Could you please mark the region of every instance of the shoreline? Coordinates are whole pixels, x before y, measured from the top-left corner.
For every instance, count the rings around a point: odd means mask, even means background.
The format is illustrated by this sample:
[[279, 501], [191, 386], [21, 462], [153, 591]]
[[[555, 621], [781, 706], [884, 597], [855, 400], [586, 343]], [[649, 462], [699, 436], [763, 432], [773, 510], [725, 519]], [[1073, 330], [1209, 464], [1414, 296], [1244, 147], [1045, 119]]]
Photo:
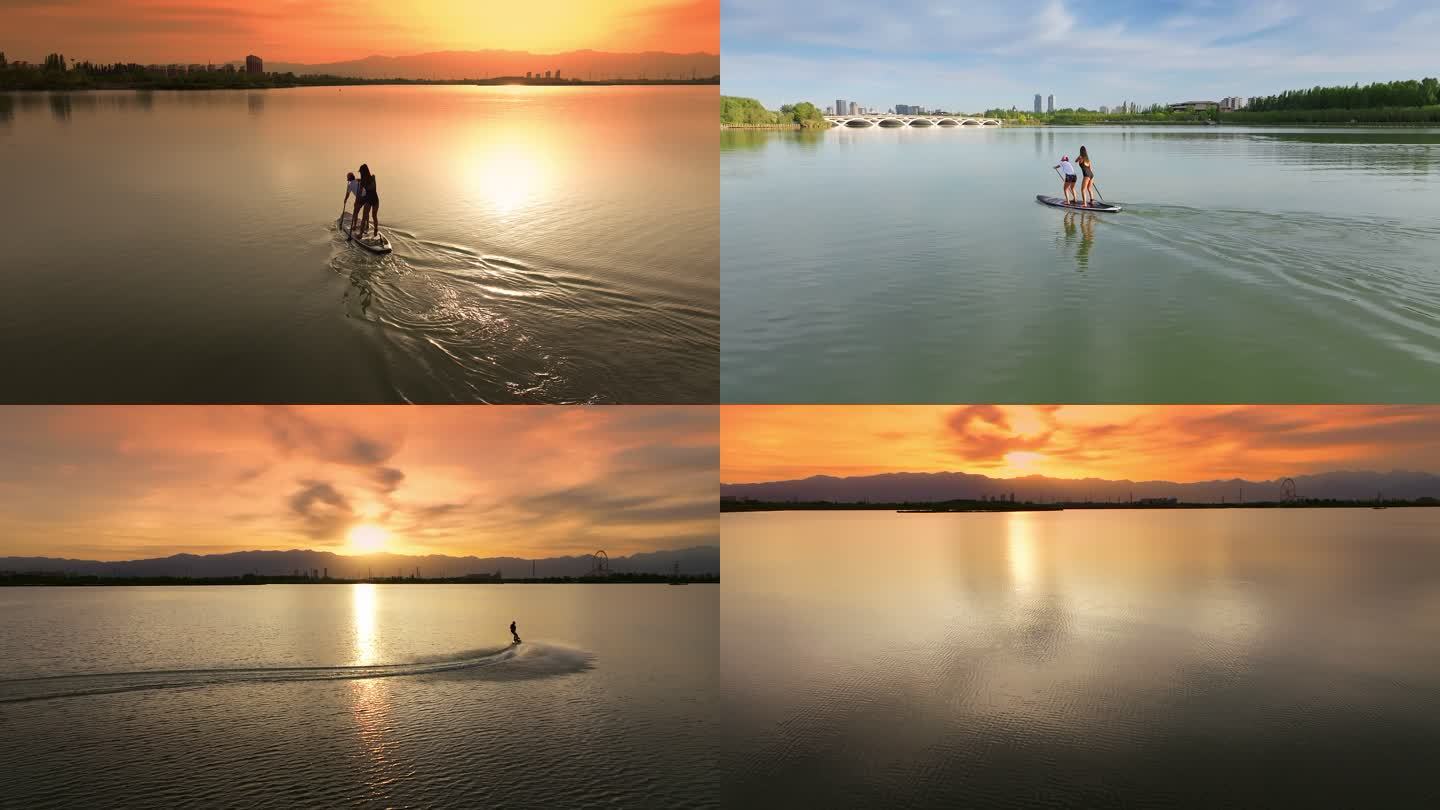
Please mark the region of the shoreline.
[[99, 84], [92, 86], [62, 87], [0, 88], [0, 93], [52, 93], [110, 91], [161, 91], [276, 90], [306, 87], [390, 86], [440, 85], [445, 86], [515, 86], [560, 87], [661, 86], [719, 86], [719, 77], [690, 80], [649, 79], [643, 80], [527, 80], [523, 78], [471, 79], [360, 79], [328, 78], [311, 81], [298, 77], [294, 81], [264, 82], [249, 84], [201, 85], [185, 83], [144, 83]]
[[422, 579], [394, 578], [348, 579], [309, 579], [287, 576], [201, 577], [106, 577], [95, 575], [65, 575], [57, 572], [45, 573], [7, 573], [0, 576], [0, 587], [116, 587], [139, 586], [255, 586], [280, 584], [289, 585], [343, 585], [366, 584], [401, 585], [479, 585], [532, 584], [555, 585], [626, 584], [666, 585], [719, 584], [719, 575], [686, 575], [676, 578], [670, 575], [632, 574], [617, 574], [606, 577], [521, 578], [508, 580], [451, 578]]
[[954, 513], [962, 514], [1048, 511], [1121, 510], [1151, 511], [1156, 510], [1237, 509], [1335, 509], [1340, 508], [1380, 510], [1394, 508], [1427, 508], [1440, 507], [1440, 501], [1429, 503], [1392, 501], [1376, 502], [1261, 502], [1250, 503], [1180, 503], [1166, 504], [1065, 502], [1052, 504], [1017, 504], [999, 503], [992, 505], [981, 502], [950, 507], [920, 503], [878, 503], [874, 504], [826, 502], [780, 503], [721, 503], [721, 513], [743, 513], [793, 511], [876, 511], [903, 514], [931, 514]]

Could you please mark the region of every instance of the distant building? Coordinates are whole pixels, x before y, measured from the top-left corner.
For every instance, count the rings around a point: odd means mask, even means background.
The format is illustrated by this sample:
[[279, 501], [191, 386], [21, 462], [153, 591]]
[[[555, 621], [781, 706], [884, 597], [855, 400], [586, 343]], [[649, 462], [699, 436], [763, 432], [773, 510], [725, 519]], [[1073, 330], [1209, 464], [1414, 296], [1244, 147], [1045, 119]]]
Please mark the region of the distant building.
[[1142, 505], [1176, 505], [1179, 499], [1175, 497], [1152, 497], [1150, 498], [1142, 498], [1137, 502]]
[[1204, 111], [1218, 108], [1220, 103], [1213, 101], [1187, 101], [1174, 103], [1167, 105], [1169, 110], [1174, 111]]
[[825, 109], [825, 115], [834, 115], [834, 106], [827, 106]]
[[1099, 112], [1102, 114], [1107, 114], [1109, 111], [1109, 107], [1104, 105], [1099, 107]]
[[224, 72], [228, 74], [233, 74], [237, 72], [235, 64], [227, 64], [223, 66]]
[[558, 68], [554, 72], [554, 77], [557, 79], [561, 78], [561, 72]]
[[1242, 109], [1248, 106], [1248, 97], [1225, 97], [1219, 103], [1219, 109], [1223, 111], [1233, 111]]
[[909, 105], [901, 104], [896, 104], [895, 107], [895, 113], [899, 115], [904, 115], [909, 114]]
[[837, 115], [846, 115], [848, 108], [847, 102], [842, 99], [837, 99], [835, 103], [835, 111]]
[[532, 73], [528, 70], [525, 75], [525, 78], [528, 79], [532, 78]]
[[1042, 111], [1042, 95], [1038, 93], [1034, 95], [1034, 101], [1033, 108], [1035, 114], [1040, 114]]
[[543, 76], [547, 79], [551, 78], [551, 71], [547, 70]]
[[1050, 94], [1047, 98], [1047, 113], [1054, 113], [1055, 109], [1054, 99], [1054, 95]]
[[250, 75], [263, 75], [263, 62], [260, 57], [253, 55], [247, 55], [245, 61], [246, 69], [246, 73]]
[[858, 111], [859, 108], [856, 102], [851, 101], [849, 104], [849, 115], [855, 115], [859, 114]]

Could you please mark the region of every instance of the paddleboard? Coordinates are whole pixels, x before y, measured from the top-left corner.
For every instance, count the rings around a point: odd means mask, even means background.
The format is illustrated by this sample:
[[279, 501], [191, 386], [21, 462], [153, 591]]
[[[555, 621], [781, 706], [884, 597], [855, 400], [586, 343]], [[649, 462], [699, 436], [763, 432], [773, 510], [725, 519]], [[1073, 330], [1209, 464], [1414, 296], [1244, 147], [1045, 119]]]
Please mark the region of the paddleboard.
[[346, 235], [348, 240], [367, 250], [379, 254], [383, 254], [392, 252], [392, 247], [382, 228], [378, 237], [372, 235], [362, 239], [353, 237], [351, 233], [351, 212], [344, 212], [337, 223], [342, 233]]
[[1119, 212], [1124, 209], [1117, 205], [1097, 203], [1089, 206], [1066, 202], [1063, 198], [1041, 195], [1036, 195], [1037, 201], [1047, 205], [1070, 209], [1097, 212]]

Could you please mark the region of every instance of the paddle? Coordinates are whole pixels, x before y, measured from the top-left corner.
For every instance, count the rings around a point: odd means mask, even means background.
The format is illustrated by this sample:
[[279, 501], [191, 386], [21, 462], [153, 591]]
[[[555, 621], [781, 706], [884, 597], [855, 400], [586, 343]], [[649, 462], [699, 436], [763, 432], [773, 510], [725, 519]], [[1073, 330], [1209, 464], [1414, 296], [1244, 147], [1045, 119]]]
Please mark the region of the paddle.
[[340, 229], [346, 233], [347, 241], [349, 241], [351, 237], [349, 232], [345, 228], [343, 222], [343, 216], [345, 212], [345, 205], [348, 200], [348, 194], [347, 196], [346, 202], [342, 202], [342, 210], [338, 221]]

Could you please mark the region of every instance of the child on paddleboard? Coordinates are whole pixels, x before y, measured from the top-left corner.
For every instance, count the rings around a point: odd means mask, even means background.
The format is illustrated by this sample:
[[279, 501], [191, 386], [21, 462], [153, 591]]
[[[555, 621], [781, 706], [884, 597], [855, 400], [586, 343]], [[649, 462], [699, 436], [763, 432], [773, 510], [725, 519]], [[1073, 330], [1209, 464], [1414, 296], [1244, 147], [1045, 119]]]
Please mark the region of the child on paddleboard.
[[348, 172], [345, 198], [342, 204], [342, 221], [343, 219], [343, 210], [353, 194], [355, 203], [352, 215], [351, 227], [352, 232], [363, 204], [364, 187], [356, 178], [354, 172]]
[[1074, 203], [1079, 202], [1075, 197], [1075, 185], [1077, 177], [1077, 171], [1075, 166], [1067, 154], [1054, 168], [1060, 170], [1063, 181], [1062, 195], [1067, 203]]

